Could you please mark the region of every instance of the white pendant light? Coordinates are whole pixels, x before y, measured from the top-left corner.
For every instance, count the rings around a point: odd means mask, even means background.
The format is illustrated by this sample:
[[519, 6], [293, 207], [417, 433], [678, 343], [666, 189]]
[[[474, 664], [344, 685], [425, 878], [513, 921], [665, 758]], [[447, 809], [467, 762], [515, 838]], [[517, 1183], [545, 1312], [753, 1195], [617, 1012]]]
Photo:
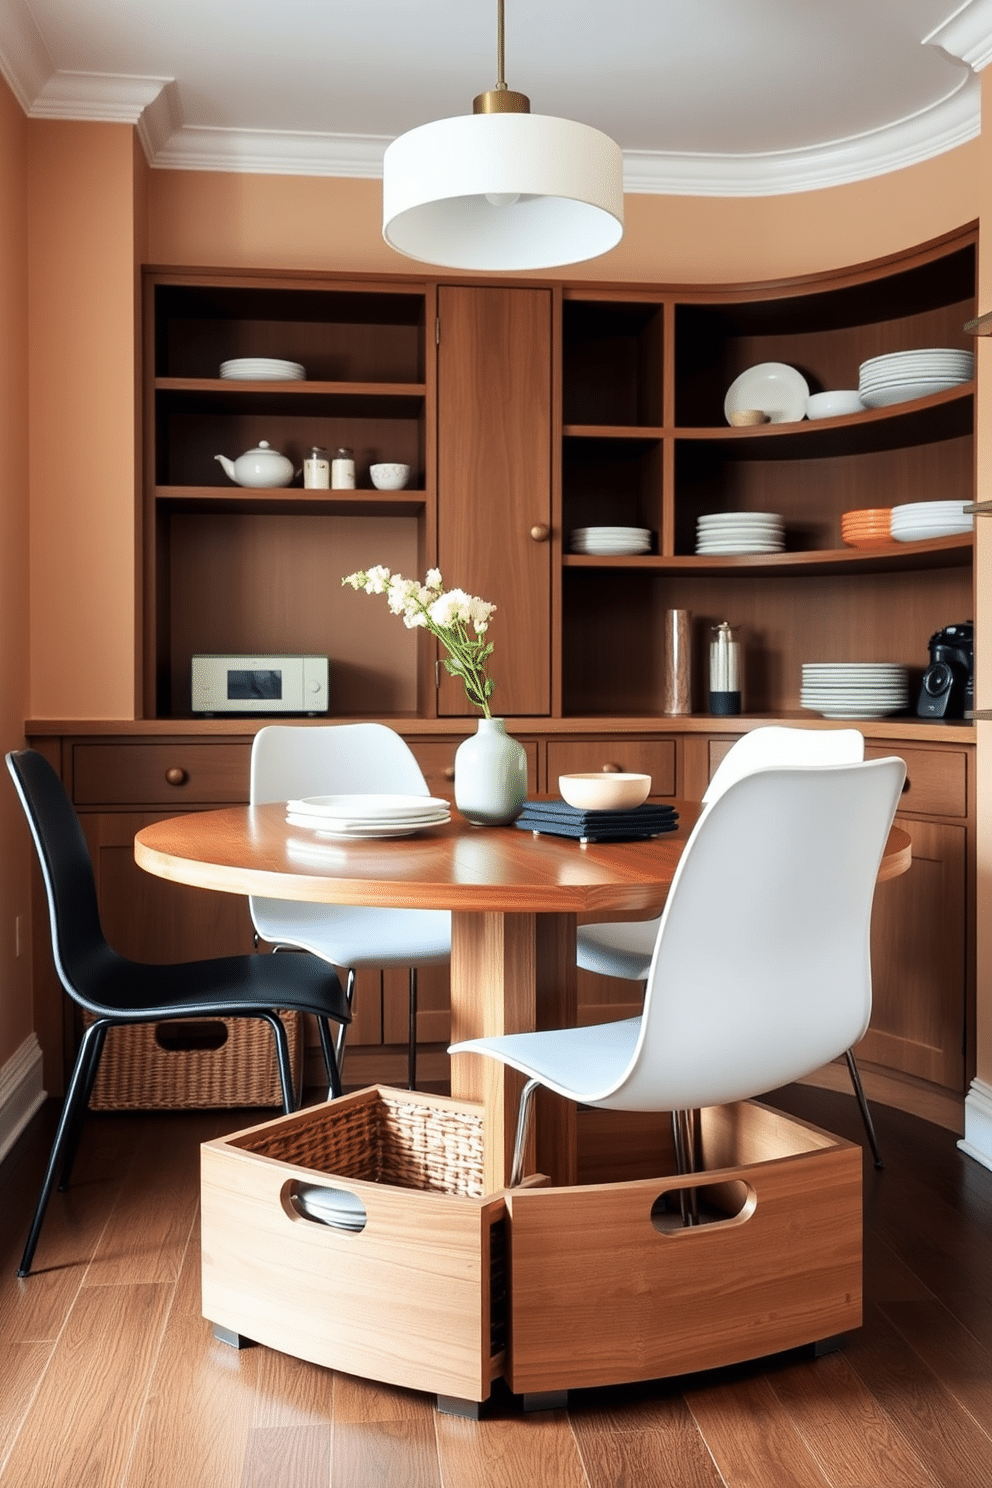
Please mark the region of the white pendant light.
[[417, 260], [457, 269], [490, 271], [535, 270], [587, 260], [613, 249], [623, 235], [622, 155], [618, 146], [607, 135], [586, 125], [554, 117], [531, 114], [527, 96], [508, 89], [504, 79], [503, 0], [498, 0], [498, 82], [496, 88], [476, 97], [472, 115], [439, 120], [408, 131], [386, 147], [383, 164], [383, 237], [394, 249]]

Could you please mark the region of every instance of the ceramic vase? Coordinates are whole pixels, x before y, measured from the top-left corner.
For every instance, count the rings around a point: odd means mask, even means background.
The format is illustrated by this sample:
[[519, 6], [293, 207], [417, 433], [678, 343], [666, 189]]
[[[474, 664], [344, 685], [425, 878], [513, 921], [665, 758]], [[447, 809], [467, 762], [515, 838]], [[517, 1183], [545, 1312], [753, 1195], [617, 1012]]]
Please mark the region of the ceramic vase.
[[527, 794], [527, 762], [525, 750], [519, 742], [506, 734], [505, 721], [500, 718], [479, 718], [476, 734], [463, 741], [455, 753], [455, 803], [458, 810], [475, 826], [510, 824], [520, 813]]

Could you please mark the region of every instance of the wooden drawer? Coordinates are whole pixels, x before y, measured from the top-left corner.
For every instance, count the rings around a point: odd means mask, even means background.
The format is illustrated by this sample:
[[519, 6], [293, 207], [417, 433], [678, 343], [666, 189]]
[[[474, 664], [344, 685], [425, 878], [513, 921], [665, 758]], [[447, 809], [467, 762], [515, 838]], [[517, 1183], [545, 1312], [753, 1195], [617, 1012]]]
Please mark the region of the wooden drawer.
[[674, 796], [676, 792], [676, 745], [674, 739], [622, 738], [607, 736], [598, 738], [570, 739], [556, 739], [549, 741], [547, 750], [548, 770], [547, 789], [552, 793], [556, 793], [559, 774], [605, 770], [649, 774], [652, 778], [651, 796], [655, 797]]
[[967, 752], [963, 749], [946, 748], [936, 749], [905, 747], [895, 743], [882, 745], [871, 744], [866, 747], [866, 759], [895, 755], [904, 759], [907, 767], [907, 777], [900, 806], [900, 811], [937, 816], [965, 817], [967, 813]]
[[[432, 795], [453, 800], [454, 782], [454, 754], [462, 740], [461, 736], [442, 740], [426, 740], [410, 737], [406, 741], [421, 767]], [[520, 741], [525, 749], [528, 763], [528, 794], [534, 794], [538, 789], [538, 748], [537, 741], [531, 739]]]
[[230, 744], [141, 742], [77, 743], [72, 748], [72, 794], [76, 806], [104, 805], [161, 806], [180, 812], [199, 804], [248, 804], [251, 744]]

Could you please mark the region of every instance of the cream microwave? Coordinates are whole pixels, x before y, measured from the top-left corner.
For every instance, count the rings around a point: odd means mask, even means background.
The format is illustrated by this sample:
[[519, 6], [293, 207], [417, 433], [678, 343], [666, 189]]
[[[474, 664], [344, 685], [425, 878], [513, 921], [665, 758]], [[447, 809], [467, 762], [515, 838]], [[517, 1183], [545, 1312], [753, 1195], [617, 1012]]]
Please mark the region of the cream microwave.
[[329, 704], [329, 673], [327, 657], [310, 655], [252, 655], [201, 654], [192, 656], [191, 704], [193, 713], [319, 714], [328, 712]]

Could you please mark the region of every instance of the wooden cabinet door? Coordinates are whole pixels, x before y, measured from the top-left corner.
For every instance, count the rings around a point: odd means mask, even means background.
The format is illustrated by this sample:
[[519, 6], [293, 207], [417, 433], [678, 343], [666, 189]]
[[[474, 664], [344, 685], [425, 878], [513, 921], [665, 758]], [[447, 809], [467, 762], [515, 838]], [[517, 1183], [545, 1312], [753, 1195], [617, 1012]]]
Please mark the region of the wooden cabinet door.
[[[551, 291], [542, 289], [442, 286], [439, 291], [438, 407], [438, 506], [439, 566], [447, 587], [459, 587], [498, 606], [489, 632], [495, 648], [490, 673], [498, 686], [491, 705], [497, 716], [547, 715], [551, 708], [551, 543], [532, 536], [532, 528], [551, 528]], [[473, 713], [460, 682], [440, 670], [439, 711], [443, 716]]]

